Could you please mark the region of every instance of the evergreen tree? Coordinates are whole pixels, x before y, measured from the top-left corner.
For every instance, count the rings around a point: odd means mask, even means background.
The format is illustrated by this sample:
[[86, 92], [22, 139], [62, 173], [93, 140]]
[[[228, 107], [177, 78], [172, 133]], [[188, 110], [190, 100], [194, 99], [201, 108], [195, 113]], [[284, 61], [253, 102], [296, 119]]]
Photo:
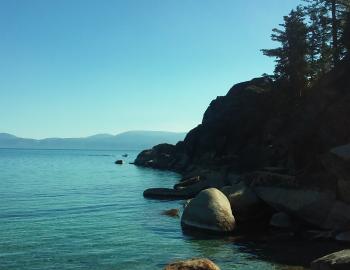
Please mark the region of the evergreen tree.
[[284, 23], [279, 26], [283, 26], [283, 30], [277, 29], [273, 29], [272, 40], [280, 43], [281, 47], [273, 49], [265, 49], [261, 51], [267, 56], [276, 58], [275, 77], [278, 80], [286, 81], [290, 87], [291, 97], [298, 97], [302, 96], [307, 83], [308, 69], [307, 55], [308, 51], [307, 37], [308, 29], [304, 21], [304, 14], [302, 9], [299, 6], [296, 10], [292, 10], [289, 15], [284, 17]]
[[309, 5], [305, 9], [308, 16], [308, 45], [309, 43], [308, 61], [310, 65], [310, 80], [312, 81], [316, 80], [327, 72], [331, 70], [332, 66], [332, 50], [330, 42], [331, 38], [331, 29], [329, 24], [329, 20], [327, 16], [328, 11], [325, 6], [319, 6], [316, 4], [309, 1]]
[[[319, 52], [319, 63], [324, 65], [322, 69], [326, 70], [336, 65], [344, 55], [345, 51], [345, 47], [341, 38], [345, 22], [345, 16], [350, 7], [350, 0], [303, 0], [308, 3], [306, 9], [310, 19], [310, 27], [320, 29], [318, 31], [322, 33], [318, 40], [322, 39], [327, 42], [321, 42], [322, 46], [318, 46]], [[329, 47], [330, 49], [332, 58], [332, 62], [329, 62]]]

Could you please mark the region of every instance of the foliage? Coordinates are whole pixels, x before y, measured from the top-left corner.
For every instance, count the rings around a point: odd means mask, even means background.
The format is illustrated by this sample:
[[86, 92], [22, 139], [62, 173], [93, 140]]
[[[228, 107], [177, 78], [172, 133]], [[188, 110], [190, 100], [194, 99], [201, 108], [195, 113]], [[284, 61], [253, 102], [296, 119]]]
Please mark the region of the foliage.
[[306, 25], [304, 22], [304, 14], [301, 8], [299, 6], [296, 10], [292, 10], [289, 15], [284, 17], [284, 23], [279, 26], [283, 26], [283, 30], [277, 29], [278, 28], [273, 29], [272, 40], [280, 43], [282, 46], [274, 49], [265, 49], [261, 51], [267, 56], [276, 58], [275, 77], [279, 80], [284, 80], [289, 82], [292, 97], [293, 96], [301, 96], [306, 85], [307, 80], [308, 68], [307, 55], [308, 51], [307, 36], [308, 30]]
[[[346, 50], [341, 38], [345, 27], [346, 15], [350, 7], [350, 0], [303, 0], [308, 4], [304, 7], [309, 17], [309, 24], [311, 36], [310, 45], [314, 45], [315, 40], [319, 42], [317, 45], [321, 67], [325, 68], [321, 73], [330, 69], [336, 65], [344, 57]], [[311, 34], [314, 32], [318, 33], [318, 36], [313, 34]]]
[[280, 25], [282, 29], [274, 28], [271, 36], [272, 40], [280, 43], [280, 47], [272, 49], [266, 49], [262, 50], [263, 54], [269, 57], [274, 57], [276, 64], [274, 72], [274, 79], [288, 85], [293, 97], [301, 97], [307, 88], [332, 69], [346, 56], [350, 50], [350, 0], [304, 0], [305, 6], [299, 6], [294, 10], [292, 10], [288, 16], [284, 16], [284, 23]]

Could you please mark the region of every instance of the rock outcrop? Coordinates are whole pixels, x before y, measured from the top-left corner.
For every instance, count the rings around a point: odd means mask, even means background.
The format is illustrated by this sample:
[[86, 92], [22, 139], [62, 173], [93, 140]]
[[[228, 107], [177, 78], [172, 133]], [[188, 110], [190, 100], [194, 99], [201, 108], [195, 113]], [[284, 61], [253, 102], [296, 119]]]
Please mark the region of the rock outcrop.
[[179, 261], [171, 263], [164, 268], [164, 270], [220, 270], [220, 268], [211, 261], [207, 259], [189, 259], [191, 260]]
[[205, 230], [223, 233], [232, 231], [235, 227], [235, 219], [232, 213], [231, 209], [230, 204], [226, 196], [219, 190], [214, 188], [210, 188], [202, 191], [193, 199], [189, 202], [185, 209], [181, 218], [181, 225], [185, 228]]
[[[174, 145], [159, 145], [150, 150], [142, 151], [135, 161], [136, 165], [181, 172], [185, 177], [199, 176], [201, 180], [177, 185], [175, 190], [168, 193], [175, 194], [184, 193], [186, 198], [194, 196], [202, 190], [211, 187], [220, 188], [233, 185], [243, 180], [259, 198], [275, 210], [284, 212], [292, 217], [321, 228], [336, 230], [348, 230], [350, 218], [350, 167], [349, 159], [350, 153], [350, 61], [346, 59], [310, 89], [305, 97], [296, 102], [291, 102], [282, 86], [266, 78], [259, 78], [233, 86], [226, 96], [217, 97], [209, 106], [204, 114], [202, 123], [190, 131], [184, 140]], [[232, 196], [237, 200], [240, 196]]]
[[[319, 186], [330, 184], [327, 172], [322, 161], [322, 156], [337, 146], [349, 144], [350, 126], [350, 104], [350, 65], [349, 61], [345, 61], [323, 78], [320, 82], [311, 89], [306, 97], [297, 104], [292, 104], [284, 94], [286, 92], [267, 78], [259, 78], [233, 86], [226, 96], [221, 96], [212, 101], [205, 113], [201, 124], [189, 132], [184, 140], [174, 146], [166, 145], [160, 145], [141, 153], [136, 160], [137, 165], [174, 170], [185, 174], [199, 167], [206, 168], [240, 172], [248, 172], [263, 168], [278, 168], [278, 173], [283, 171], [289, 174], [298, 174], [299, 178], [307, 184], [314, 184], [317, 178]], [[322, 174], [324, 179], [319, 179], [317, 173]]]
[[135, 162], [137, 165], [153, 167], [163, 167], [166, 163], [168, 169], [185, 172], [199, 166], [207, 168], [211, 167], [227, 165], [239, 170], [253, 168], [257, 168], [261, 160], [260, 153], [259, 136], [263, 136], [265, 122], [272, 117], [273, 108], [272, 104], [271, 91], [272, 84], [270, 80], [263, 78], [259, 78], [251, 81], [239, 84], [234, 86], [225, 97], [217, 97], [210, 105], [204, 115], [202, 123], [188, 133], [184, 141], [179, 143], [171, 148], [168, 145], [165, 150], [163, 146], [144, 151], [137, 158]]

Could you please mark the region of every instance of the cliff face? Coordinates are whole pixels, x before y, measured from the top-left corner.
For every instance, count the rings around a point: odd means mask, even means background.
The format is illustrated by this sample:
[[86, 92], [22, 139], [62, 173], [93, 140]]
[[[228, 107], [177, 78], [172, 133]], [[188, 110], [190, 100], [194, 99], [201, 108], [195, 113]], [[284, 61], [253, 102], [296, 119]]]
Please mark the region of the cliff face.
[[334, 147], [350, 143], [350, 65], [348, 61], [344, 61], [338, 68], [328, 74], [309, 91], [299, 104], [291, 103], [285, 94], [286, 90], [266, 78], [259, 78], [233, 86], [225, 96], [221, 96], [212, 101], [205, 113], [201, 124], [189, 132], [183, 142], [179, 142], [174, 146], [169, 145], [157, 146], [150, 150], [143, 151], [135, 161], [136, 165], [147, 166], [155, 168], [174, 170], [186, 174], [201, 168], [229, 172], [244, 173], [267, 168], [292, 175], [297, 175], [300, 180], [312, 185], [316, 181], [320, 185], [332, 185], [328, 182], [334, 178], [324, 161], [330, 150]]

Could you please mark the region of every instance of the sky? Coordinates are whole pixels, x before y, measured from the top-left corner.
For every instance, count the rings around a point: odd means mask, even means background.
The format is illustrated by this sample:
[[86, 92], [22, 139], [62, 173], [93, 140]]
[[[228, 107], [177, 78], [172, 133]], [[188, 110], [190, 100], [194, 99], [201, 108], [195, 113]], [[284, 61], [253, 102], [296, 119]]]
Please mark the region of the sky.
[[0, 0], [0, 131], [30, 138], [63, 137], [79, 137], [102, 133], [115, 134], [130, 130], [160, 130], [186, 132], [201, 123], [203, 114], [211, 100], [226, 93], [236, 83], [257, 77], [264, 73], [273, 73], [274, 61], [262, 55], [260, 49], [277, 47], [270, 39], [271, 29], [281, 24], [285, 15], [302, 1], [296, 0], [113, 0]]

